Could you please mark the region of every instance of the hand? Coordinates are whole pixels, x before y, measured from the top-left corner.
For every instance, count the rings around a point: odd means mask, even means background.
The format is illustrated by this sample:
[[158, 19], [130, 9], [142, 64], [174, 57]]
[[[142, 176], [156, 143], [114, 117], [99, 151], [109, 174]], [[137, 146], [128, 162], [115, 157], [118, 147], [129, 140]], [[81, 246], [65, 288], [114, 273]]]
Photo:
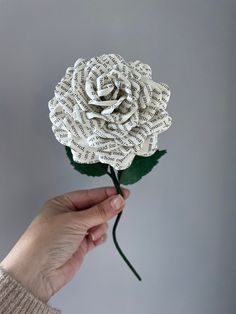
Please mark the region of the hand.
[[39, 213], [32, 222], [9, 253], [1, 263], [1, 266], [37, 297], [41, 300], [47, 303], [52, 295], [53, 295], [68, 282], [69, 282], [80, 267], [86, 254], [96, 246], [105, 242], [107, 236], [108, 220], [119, 213], [124, 208], [125, 200], [129, 195], [129, 190], [123, 188], [124, 198], [117, 194], [114, 188], [105, 187], [96, 189], [69, 192], [46, 201]]

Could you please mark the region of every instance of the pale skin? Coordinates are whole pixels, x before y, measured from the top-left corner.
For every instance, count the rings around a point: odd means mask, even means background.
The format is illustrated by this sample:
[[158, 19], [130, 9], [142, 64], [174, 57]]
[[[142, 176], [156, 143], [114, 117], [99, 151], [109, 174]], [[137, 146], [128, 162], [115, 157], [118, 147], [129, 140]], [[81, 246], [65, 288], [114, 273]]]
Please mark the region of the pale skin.
[[34, 219], [8, 254], [2, 261], [0, 265], [40, 300], [47, 303], [54, 294], [69, 282], [80, 268], [86, 254], [97, 246], [105, 242], [107, 238], [107, 232], [108, 226], [107, 221], [115, 216], [124, 209], [125, 201], [129, 195], [129, 190], [122, 188], [124, 197], [118, 196], [114, 187], [104, 187], [90, 190], [73, 191], [55, 197], [46, 201], [40, 210], [38, 215]]

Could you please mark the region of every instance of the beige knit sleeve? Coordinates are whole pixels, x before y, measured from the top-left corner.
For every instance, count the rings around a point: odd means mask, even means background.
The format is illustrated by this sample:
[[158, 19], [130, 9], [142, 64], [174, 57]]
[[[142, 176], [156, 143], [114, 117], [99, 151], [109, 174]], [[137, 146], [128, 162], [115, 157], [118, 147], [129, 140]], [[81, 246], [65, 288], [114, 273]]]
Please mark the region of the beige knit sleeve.
[[14, 278], [0, 265], [0, 314], [26, 314], [24, 313], [31, 314], [60, 314], [61, 311], [43, 302], [36, 297], [29, 291], [25, 288]]

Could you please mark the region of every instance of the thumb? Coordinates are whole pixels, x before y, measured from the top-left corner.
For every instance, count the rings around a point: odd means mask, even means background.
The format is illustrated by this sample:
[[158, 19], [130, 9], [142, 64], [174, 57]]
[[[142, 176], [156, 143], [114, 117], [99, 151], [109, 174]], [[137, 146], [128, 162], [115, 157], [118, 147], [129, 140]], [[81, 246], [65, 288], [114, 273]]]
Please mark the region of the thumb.
[[103, 223], [110, 219], [119, 213], [123, 208], [125, 204], [124, 198], [120, 195], [116, 195], [110, 197], [102, 202], [97, 204], [86, 210], [81, 211], [76, 213], [80, 216], [80, 221], [84, 223], [89, 228]]

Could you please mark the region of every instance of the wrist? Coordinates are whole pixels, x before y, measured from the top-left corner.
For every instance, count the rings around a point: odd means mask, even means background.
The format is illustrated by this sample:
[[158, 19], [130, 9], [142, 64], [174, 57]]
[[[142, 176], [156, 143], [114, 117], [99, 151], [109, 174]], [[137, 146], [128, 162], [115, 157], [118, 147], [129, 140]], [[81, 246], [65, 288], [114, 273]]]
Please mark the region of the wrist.
[[[8, 273], [26, 289], [42, 302], [47, 303], [53, 295], [52, 290], [48, 282], [41, 271], [38, 271], [38, 268], [33, 265], [29, 265], [26, 261], [28, 259], [27, 256], [24, 260], [16, 259], [12, 260], [11, 256], [7, 256], [1, 261], [0, 266]], [[11, 251], [9, 254], [10, 255]]]

